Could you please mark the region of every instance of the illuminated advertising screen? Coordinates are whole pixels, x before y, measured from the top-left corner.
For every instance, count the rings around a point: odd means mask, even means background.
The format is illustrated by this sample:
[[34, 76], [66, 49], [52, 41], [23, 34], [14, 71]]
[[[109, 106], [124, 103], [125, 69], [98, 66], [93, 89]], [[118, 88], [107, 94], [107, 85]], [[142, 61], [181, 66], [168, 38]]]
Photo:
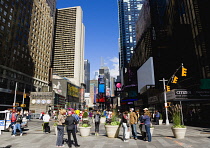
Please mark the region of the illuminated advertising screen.
[[105, 85], [103, 84], [99, 84], [99, 90], [98, 88], [99, 92], [100, 93], [105, 93]]

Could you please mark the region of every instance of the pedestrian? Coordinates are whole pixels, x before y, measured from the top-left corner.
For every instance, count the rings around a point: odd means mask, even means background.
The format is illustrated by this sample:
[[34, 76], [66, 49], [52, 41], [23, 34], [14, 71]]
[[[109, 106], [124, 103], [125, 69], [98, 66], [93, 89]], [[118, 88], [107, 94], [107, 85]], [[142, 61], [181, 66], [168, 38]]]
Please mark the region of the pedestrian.
[[144, 114], [142, 111], [139, 118], [140, 125], [139, 126], [142, 137], [142, 140], [146, 141], [146, 131], [144, 122], [143, 118]]
[[44, 120], [43, 126], [43, 130], [46, 134], [49, 133], [50, 133], [50, 129], [49, 125], [50, 117], [48, 114], [49, 113], [45, 113], [43, 117], [43, 122]]
[[66, 116], [65, 117], [66, 113], [66, 110], [65, 109], [61, 109], [60, 108], [59, 113], [57, 120], [57, 137], [56, 146], [59, 147], [63, 147], [63, 142], [64, 144], [63, 140], [64, 132], [64, 128]]
[[[11, 122], [10, 126], [12, 129], [12, 134], [13, 138], [15, 135], [14, 134], [14, 129], [16, 122], [17, 116], [16, 111], [17, 110], [13, 109], [11, 115], [10, 113], [10, 118]], [[14, 136], [13, 136], [13, 135], [14, 135]]]
[[92, 111], [89, 111], [89, 120], [92, 124], [93, 122], [93, 115]]
[[145, 126], [146, 131], [146, 135], [148, 139], [148, 142], [151, 142], [152, 139], [150, 131], [151, 119], [151, 115], [149, 111], [150, 110], [145, 110], [143, 118]]
[[137, 131], [136, 127], [137, 121], [138, 120], [135, 111], [134, 113], [134, 108], [130, 108], [130, 123], [132, 131], [132, 136], [136, 141], [137, 139]]
[[158, 110], [156, 110], [155, 117], [156, 125], [159, 125], [160, 114]]
[[128, 142], [128, 140], [130, 136], [130, 131], [129, 127], [130, 129], [129, 120], [128, 111], [124, 111], [126, 112], [123, 112], [122, 118], [121, 122], [122, 120], [123, 134], [123, 140], [124, 142]]
[[[73, 111], [72, 110], [72, 115], [77, 121], [79, 124], [80, 118], [74, 111]], [[78, 125], [77, 123], [75, 126], [75, 131], [76, 133], [79, 132], [78, 129]]]
[[31, 121], [31, 119], [32, 111], [30, 110], [29, 109], [28, 116], [29, 121]]
[[97, 110], [96, 115], [94, 115], [95, 125], [95, 135], [98, 136], [99, 134], [99, 130], [100, 120], [101, 116], [99, 110], [98, 112]]
[[16, 135], [17, 128], [20, 132], [20, 136], [22, 136], [23, 132], [22, 134], [21, 126], [23, 116], [22, 115], [18, 110], [17, 115], [16, 122], [14, 128], [14, 132], [12, 136], [15, 137]]
[[75, 129], [75, 125], [78, 124], [77, 119], [76, 121], [75, 117], [72, 116], [72, 112], [70, 111], [68, 111], [68, 115], [65, 121], [67, 133], [68, 135], [68, 146], [71, 147], [72, 147], [71, 135], [71, 133], [74, 139], [75, 145], [75, 147], [80, 147], [80, 145], [78, 145], [76, 134]]

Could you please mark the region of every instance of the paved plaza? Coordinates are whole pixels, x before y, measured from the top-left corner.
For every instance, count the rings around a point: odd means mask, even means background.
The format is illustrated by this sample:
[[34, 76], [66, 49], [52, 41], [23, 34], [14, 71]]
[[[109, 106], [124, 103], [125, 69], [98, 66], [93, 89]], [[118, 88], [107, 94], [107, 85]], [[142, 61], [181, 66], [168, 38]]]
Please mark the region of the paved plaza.
[[[141, 136], [139, 133], [139, 127], [138, 130], [138, 140], [130, 139], [129, 142], [123, 142], [121, 138], [122, 138], [122, 126], [120, 130], [119, 138], [108, 138], [105, 131], [104, 124], [100, 124], [100, 132], [99, 136], [94, 136], [94, 126], [92, 126], [91, 135], [87, 137], [81, 137], [77, 132], [77, 138], [81, 148], [210, 148], [210, 128], [193, 127], [189, 126], [187, 127], [187, 131], [185, 139], [174, 139], [171, 129], [171, 125], [168, 126], [164, 125], [154, 125], [155, 127], [151, 143], [146, 142], [141, 140]], [[11, 132], [2, 132], [2, 135], [0, 135], [0, 148], [10, 147], [13, 148], [52, 148], [56, 147], [55, 145], [56, 141], [56, 137], [53, 126], [53, 121], [51, 121], [51, 133], [47, 134], [42, 132], [42, 123], [44, 122], [37, 119], [35, 119], [29, 122], [29, 128], [25, 129], [22, 137], [17, 135], [16, 137], [11, 137]], [[66, 132], [64, 137], [67, 138]], [[68, 148], [68, 147], [65, 143], [65, 147]]]

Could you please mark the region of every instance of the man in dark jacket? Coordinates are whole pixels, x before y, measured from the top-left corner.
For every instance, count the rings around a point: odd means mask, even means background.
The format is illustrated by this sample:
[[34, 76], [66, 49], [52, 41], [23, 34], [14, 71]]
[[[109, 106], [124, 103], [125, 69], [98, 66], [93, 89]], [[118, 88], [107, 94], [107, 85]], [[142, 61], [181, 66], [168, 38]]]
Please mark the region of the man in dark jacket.
[[77, 140], [76, 136], [75, 125], [79, 123], [78, 122], [75, 118], [75, 117], [72, 116], [72, 112], [70, 111], [68, 112], [68, 116], [65, 121], [66, 126], [67, 130], [66, 128], [68, 136], [68, 146], [71, 147], [72, 147], [71, 136], [72, 133], [74, 139], [75, 145], [75, 147], [80, 147], [80, 144], [79, 146]]

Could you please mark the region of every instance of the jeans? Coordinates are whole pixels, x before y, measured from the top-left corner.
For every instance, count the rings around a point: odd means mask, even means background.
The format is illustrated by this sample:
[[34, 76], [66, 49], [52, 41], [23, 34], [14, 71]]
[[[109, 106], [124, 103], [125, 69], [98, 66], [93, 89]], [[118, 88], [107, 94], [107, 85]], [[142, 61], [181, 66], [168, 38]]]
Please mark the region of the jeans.
[[159, 117], [157, 117], [155, 118], [156, 122], [156, 125], [159, 125]]
[[16, 122], [11, 122], [10, 126], [12, 129], [12, 135], [14, 135], [14, 130]]
[[123, 140], [126, 140], [125, 136], [126, 138], [126, 134], [128, 130], [127, 123], [122, 123], [123, 131]]
[[64, 126], [62, 125], [58, 125], [57, 128], [57, 132], [58, 130], [57, 135], [57, 139], [56, 146], [62, 146], [63, 144], [64, 128]]
[[49, 122], [44, 122], [43, 127], [43, 131], [46, 132], [50, 132], [46, 130], [46, 127], [49, 126]]
[[95, 122], [95, 132], [97, 132], [98, 134], [99, 130], [99, 126], [100, 122]]
[[132, 134], [134, 138], [137, 138], [137, 133], [136, 124], [132, 124], [131, 126], [132, 130]]
[[145, 125], [146, 133], [148, 138], [148, 142], [151, 142], [152, 139], [150, 131], [150, 125]]
[[18, 128], [21, 134], [22, 132], [20, 123], [16, 123], [13, 130], [15, 132], [12, 134], [16, 135], [16, 131]]
[[75, 145], [76, 147], [78, 144], [76, 136], [76, 134], [75, 130], [67, 130], [68, 138], [68, 146], [71, 147], [72, 146], [71, 135], [71, 133], [74, 139]]

